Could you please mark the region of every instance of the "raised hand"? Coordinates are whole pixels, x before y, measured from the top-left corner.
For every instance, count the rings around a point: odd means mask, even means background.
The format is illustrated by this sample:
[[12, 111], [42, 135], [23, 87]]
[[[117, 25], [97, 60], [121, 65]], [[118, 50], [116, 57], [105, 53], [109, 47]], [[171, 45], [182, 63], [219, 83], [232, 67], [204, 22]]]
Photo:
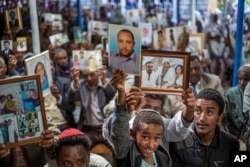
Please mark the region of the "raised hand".
[[138, 100], [145, 97], [143, 96], [145, 95], [141, 90], [140, 88], [133, 86], [127, 94], [126, 92], [126, 97], [125, 99], [129, 112], [132, 112], [135, 108], [135, 106]]
[[53, 148], [54, 146], [54, 132], [51, 130], [46, 129], [46, 130], [43, 131], [41, 135], [42, 141], [41, 139], [40, 146], [49, 150]]
[[118, 91], [119, 92], [125, 92], [125, 82], [127, 75], [125, 72], [119, 69], [117, 69], [117, 71], [116, 69], [112, 75], [110, 82]]
[[73, 87], [76, 89], [78, 89], [78, 84], [80, 72], [80, 68], [78, 67], [72, 67], [70, 72], [71, 72], [72, 81], [73, 83]]
[[192, 88], [190, 87], [186, 89], [182, 96], [183, 102], [186, 106], [185, 110], [183, 112], [183, 117], [185, 121], [190, 122], [193, 120], [194, 114], [195, 102], [196, 98], [195, 100], [195, 96], [192, 92]]

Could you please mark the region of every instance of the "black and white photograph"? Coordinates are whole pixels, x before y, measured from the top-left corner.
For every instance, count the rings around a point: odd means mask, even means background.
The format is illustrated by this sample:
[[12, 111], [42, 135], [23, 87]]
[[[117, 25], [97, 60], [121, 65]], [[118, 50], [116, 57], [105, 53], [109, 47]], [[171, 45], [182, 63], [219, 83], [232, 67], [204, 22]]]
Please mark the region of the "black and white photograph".
[[9, 29], [13, 30], [22, 29], [23, 27], [22, 22], [22, 18], [21, 14], [20, 9], [19, 7], [14, 7], [12, 8], [8, 8], [4, 10], [5, 16], [6, 28]]

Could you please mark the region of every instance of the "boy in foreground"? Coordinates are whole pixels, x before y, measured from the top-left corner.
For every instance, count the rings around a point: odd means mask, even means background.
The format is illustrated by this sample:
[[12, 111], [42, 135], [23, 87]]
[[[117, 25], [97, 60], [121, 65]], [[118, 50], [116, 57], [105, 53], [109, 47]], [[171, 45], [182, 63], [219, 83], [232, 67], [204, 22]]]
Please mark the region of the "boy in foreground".
[[[124, 84], [126, 76], [124, 72], [120, 70], [116, 70], [113, 74], [111, 80], [112, 85], [117, 89], [118, 93], [116, 104], [116, 110], [113, 115], [112, 119], [111, 132], [111, 136], [112, 144], [114, 145], [117, 163], [117, 166], [121, 167], [125, 167], [157, 166], [166, 167], [171, 165], [169, 156], [166, 145], [162, 145], [161, 141], [162, 137], [166, 136], [164, 129], [170, 129], [176, 131], [174, 128], [176, 127], [174, 121], [170, 122], [166, 125], [158, 112], [150, 109], [144, 109], [140, 111], [137, 115], [133, 124], [133, 127], [129, 135], [129, 120], [128, 111], [126, 107], [126, 103], [131, 105], [131, 103], [135, 103], [135, 100], [129, 98], [129, 96], [125, 96], [125, 88]], [[185, 101], [188, 104], [185, 112], [192, 110], [193, 102], [193, 95], [190, 99], [190, 95], [189, 93], [193, 91], [190, 89], [187, 93]], [[192, 112], [186, 115], [190, 116], [187, 122], [192, 122], [193, 117]], [[143, 98], [143, 95], [140, 96]]]

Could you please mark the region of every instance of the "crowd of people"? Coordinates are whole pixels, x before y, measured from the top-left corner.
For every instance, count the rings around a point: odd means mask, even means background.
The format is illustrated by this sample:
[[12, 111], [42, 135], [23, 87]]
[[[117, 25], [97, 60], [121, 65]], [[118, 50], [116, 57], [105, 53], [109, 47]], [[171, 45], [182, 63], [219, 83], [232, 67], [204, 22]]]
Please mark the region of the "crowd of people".
[[[208, 58], [203, 54], [192, 54], [190, 60], [189, 77], [189, 88], [183, 90], [182, 96], [143, 92], [136, 83], [135, 76], [128, 75], [117, 62], [125, 64], [130, 62], [132, 58], [119, 60], [121, 56], [135, 55], [134, 48], [135, 43], [133, 33], [124, 29], [117, 34], [117, 41], [121, 46], [116, 54], [110, 56], [117, 69], [112, 69], [109, 64], [109, 51], [106, 44], [102, 46], [102, 35], [88, 31], [88, 21], [93, 20], [115, 24], [122, 24], [126, 22], [118, 7], [112, 10], [107, 6], [101, 6], [99, 18], [91, 18], [91, 9], [82, 8], [82, 25], [78, 25], [75, 9], [68, 6], [60, 10], [54, 6], [50, 12], [62, 14], [62, 30], [53, 30], [51, 25], [47, 24], [42, 13], [38, 17], [40, 48], [41, 52], [49, 50], [51, 69], [46, 69], [41, 62], [37, 62], [35, 71], [41, 78], [42, 89], [49, 86], [48, 80], [40, 76], [46, 75], [46, 70], [51, 71], [53, 82], [50, 87], [50, 91], [43, 99], [48, 127], [42, 133], [40, 142], [6, 149], [6, 143], [0, 143], [0, 164], [6, 167], [10, 166], [21, 167], [67, 166], [114, 167], [145, 167], [156, 166], [160, 167], [215, 166], [217, 162], [224, 166], [229, 166], [231, 161], [230, 156], [231, 151], [250, 150], [250, 123], [249, 119], [250, 99], [250, 64], [243, 64], [238, 71], [238, 86], [226, 88], [224, 82], [229, 80], [225, 76], [230, 56], [231, 41], [228, 35], [224, 35], [222, 25], [218, 23], [219, 14], [211, 14], [211, 22], [205, 26], [199, 26], [198, 30], [205, 35], [205, 45], [208, 51]], [[0, 58], [0, 80], [27, 75], [25, 59], [34, 56], [31, 32], [25, 29], [17, 30], [5, 29], [1, 37], [4, 42]], [[159, 61], [160, 66], [155, 71], [155, 61], [146, 61], [142, 70], [141, 85], [148, 87], [169, 88], [167, 87], [183, 88], [183, 64], [172, 65], [168, 58], [163, 58]], [[84, 64], [84, 68], [76, 64], [72, 51], [76, 50], [86, 51], [95, 50], [100, 50], [102, 55], [102, 65], [96, 69]], [[187, 21], [183, 20], [179, 24], [186, 23], [182, 29], [184, 35], [175, 40], [171, 39], [175, 46], [177, 51], [187, 51], [189, 38], [187, 29]], [[79, 43], [74, 42], [73, 26], [80, 26], [84, 32], [88, 32], [92, 37], [90, 42], [86, 37]], [[69, 42], [58, 46], [50, 42], [49, 37], [58, 33], [68, 34]], [[0, 95], [0, 116], [11, 110], [7, 100], [12, 100], [11, 95]], [[16, 37], [27, 36], [27, 51], [18, 51]], [[175, 26], [171, 19], [171, 15], [166, 12], [164, 26], [156, 27], [157, 33], [166, 28], [171, 28]], [[146, 5], [145, 19], [156, 17], [159, 10], [157, 5], [153, 10]], [[100, 144], [112, 153], [105, 155], [94, 152], [93, 148]], [[24, 110], [28, 112], [38, 110], [34, 102], [25, 102]], [[21, 96], [27, 96], [27, 85], [22, 85]], [[142, 49], [157, 50], [152, 44], [144, 45]], [[0, 131], [5, 130], [8, 123], [0, 121]], [[108, 17], [106, 9], [111, 10], [113, 15]], [[29, 14], [24, 11], [22, 18], [26, 18]], [[23, 27], [30, 27], [26, 19]], [[9, 40], [12, 41], [13, 49], [9, 48]], [[18, 115], [19, 108], [11, 112]], [[128, 48], [120, 49], [127, 44]], [[130, 26], [137, 26], [136, 22]], [[23, 5], [24, 9], [29, 7]], [[162, 46], [162, 50], [167, 49]], [[133, 70], [132, 66], [128, 69]]]

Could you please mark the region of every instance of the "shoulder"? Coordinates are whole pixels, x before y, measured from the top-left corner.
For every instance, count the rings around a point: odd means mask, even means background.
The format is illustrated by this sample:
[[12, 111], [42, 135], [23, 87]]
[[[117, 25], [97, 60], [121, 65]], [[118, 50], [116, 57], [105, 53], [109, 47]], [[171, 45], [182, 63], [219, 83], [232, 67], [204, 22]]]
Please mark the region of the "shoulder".
[[203, 79], [204, 78], [209, 79], [213, 79], [220, 80], [218, 76], [216, 75], [204, 72], [202, 74]]
[[220, 139], [221, 141], [219, 142], [224, 143], [228, 143], [226, 144], [233, 146], [231, 147], [236, 147], [238, 146], [239, 148], [239, 142], [236, 137], [229, 133], [222, 130], [220, 130]]
[[225, 94], [226, 95], [231, 95], [237, 93], [235, 92], [239, 93], [239, 89], [237, 85], [236, 87], [232, 87], [227, 90]]

